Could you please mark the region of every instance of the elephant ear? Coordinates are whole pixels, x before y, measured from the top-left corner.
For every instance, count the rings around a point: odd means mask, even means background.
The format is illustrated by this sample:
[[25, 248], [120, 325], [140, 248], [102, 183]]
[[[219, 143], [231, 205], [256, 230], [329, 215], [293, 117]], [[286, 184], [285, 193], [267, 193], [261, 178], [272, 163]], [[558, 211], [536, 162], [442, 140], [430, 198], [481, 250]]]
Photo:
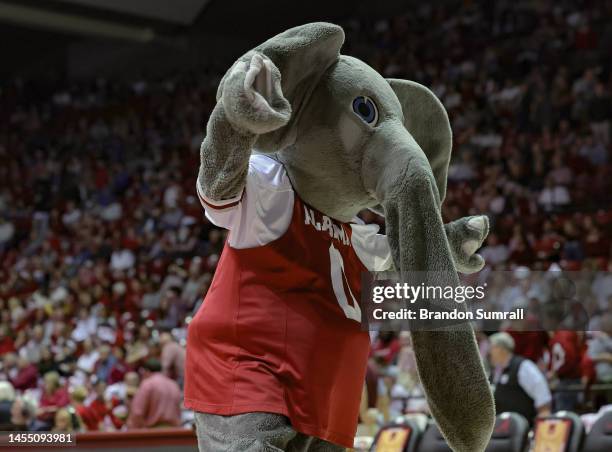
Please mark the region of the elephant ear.
[[[292, 28], [271, 38], [244, 55], [238, 61], [249, 61], [255, 52], [261, 53], [268, 57], [277, 67], [280, 71], [282, 92], [291, 105], [292, 112], [290, 121], [284, 127], [258, 137], [256, 144], [257, 149], [266, 152], [272, 152], [293, 144], [295, 128], [303, 108], [324, 72], [338, 60], [341, 48], [344, 42], [344, 33], [341, 27], [330, 23], [320, 22], [315, 22]], [[220, 83], [216, 100], [220, 99], [225, 79], [232, 69], [230, 68]]]
[[404, 125], [424, 152], [433, 171], [441, 202], [443, 201], [446, 193], [447, 176], [452, 146], [452, 134], [447, 112], [442, 104], [432, 91], [420, 84], [412, 81], [396, 79], [387, 79], [401, 103], [404, 117]]

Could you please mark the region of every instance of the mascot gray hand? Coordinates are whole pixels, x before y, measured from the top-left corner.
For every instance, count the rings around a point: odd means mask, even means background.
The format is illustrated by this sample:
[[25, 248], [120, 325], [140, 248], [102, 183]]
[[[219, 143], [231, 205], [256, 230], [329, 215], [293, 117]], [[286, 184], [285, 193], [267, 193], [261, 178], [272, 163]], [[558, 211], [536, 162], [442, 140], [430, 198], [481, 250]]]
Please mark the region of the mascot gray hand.
[[445, 228], [453, 259], [458, 272], [469, 274], [477, 272], [481, 270], [485, 263], [484, 259], [480, 255], [475, 253], [482, 245], [488, 234], [489, 228], [489, 222], [487, 217], [482, 215], [461, 218], [455, 221], [445, 224]]
[[282, 93], [280, 72], [271, 60], [261, 53], [253, 52], [250, 58], [240, 60], [235, 63], [223, 81], [219, 89], [226, 116], [229, 121], [236, 130], [247, 132], [258, 135], [273, 131], [287, 124], [291, 115], [291, 106]]

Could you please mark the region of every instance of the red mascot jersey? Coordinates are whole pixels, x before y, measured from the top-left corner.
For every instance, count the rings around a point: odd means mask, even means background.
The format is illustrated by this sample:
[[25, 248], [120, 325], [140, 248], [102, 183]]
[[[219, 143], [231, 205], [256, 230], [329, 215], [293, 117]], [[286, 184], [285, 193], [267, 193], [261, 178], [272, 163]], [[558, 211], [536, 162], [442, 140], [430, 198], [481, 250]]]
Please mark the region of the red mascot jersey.
[[286, 415], [297, 431], [352, 448], [369, 350], [369, 333], [361, 330], [360, 289], [362, 271], [388, 269], [391, 261], [386, 236], [377, 234], [379, 226], [337, 222], [308, 206], [295, 194], [282, 165], [267, 156], [253, 155], [250, 160], [246, 187], [238, 198], [218, 204], [205, 198], [198, 186], [198, 194], [208, 217], [214, 224], [229, 229], [230, 233], [210, 288], [188, 331], [185, 390], [185, 405], [195, 411], [223, 415], [234, 415], [249, 412], [268, 412]]

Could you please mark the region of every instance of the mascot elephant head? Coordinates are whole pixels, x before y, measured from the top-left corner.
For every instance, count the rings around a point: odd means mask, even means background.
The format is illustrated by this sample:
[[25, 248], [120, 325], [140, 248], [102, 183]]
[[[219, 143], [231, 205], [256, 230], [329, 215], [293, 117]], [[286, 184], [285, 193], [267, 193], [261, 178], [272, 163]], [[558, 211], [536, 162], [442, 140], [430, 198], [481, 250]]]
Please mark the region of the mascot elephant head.
[[[312, 23], [291, 29], [272, 38], [241, 57], [225, 75], [219, 87], [218, 98], [225, 106], [225, 114], [239, 130], [248, 130], [256, 134], [253, 148], [282, 162], [297, 194], [308, 204], [338, 221], [348, 222], [364, 209], [371, 209], [385, 216], [387, 236], [395, 267], [401, 273], [424, 272], [426, 284], [458, 284], [457, 270], [462, 266], [475, 270], [482, 266], [478, 256], [471, 256], [486, 234], [482, 217], [470, 221], [480, 232], [479, 238], [465, 242], [458, 253], [441, 218], [441, 204], [445, 196], [447, 173], [453, 142], [448, 116], [442, 104], [428, 88], [411, 81], [385, 78], [363, 61], [339, 53], [345, 37], [341, 27], [327, 23]], [[468, 323], [434, 331], [412, 331], [412, 337], [419, 373], [432, 414], [452, 449], [463, 452], [483, 451], [487, 445], [494, 422], [494, 405], [473, 332]], [[456, 257], [460, 254], [469, 255], [465, 263]]]

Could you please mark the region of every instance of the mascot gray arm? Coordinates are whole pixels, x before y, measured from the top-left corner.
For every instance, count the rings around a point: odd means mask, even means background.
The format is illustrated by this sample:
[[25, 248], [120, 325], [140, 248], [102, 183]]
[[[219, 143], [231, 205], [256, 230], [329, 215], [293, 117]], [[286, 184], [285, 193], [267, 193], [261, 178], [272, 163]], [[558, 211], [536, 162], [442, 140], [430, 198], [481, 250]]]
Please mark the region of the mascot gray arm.
[[217, 103], [208, 122], [206, 136], [201, 146], [201, 161], [198, 178], [199, 188], [208, 201], [220, 202], [240, 196], [246, 181], [249, 157], [259, 135], [278, 129], [287, 123], [291, 115], [290, 105], [283, 95], [280, 86], [280, 72], [270, 60], [261, 54], [253, 52], [244, 56], [232, 66], [221, 82], [217, 95]]

